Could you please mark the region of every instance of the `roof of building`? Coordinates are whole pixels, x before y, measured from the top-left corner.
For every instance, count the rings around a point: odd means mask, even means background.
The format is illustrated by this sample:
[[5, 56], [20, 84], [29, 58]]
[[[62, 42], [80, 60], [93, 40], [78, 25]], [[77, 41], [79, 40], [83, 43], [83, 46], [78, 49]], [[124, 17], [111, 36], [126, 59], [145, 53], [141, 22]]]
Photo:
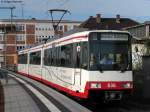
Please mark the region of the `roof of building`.
[[96, 29], [107, 30], [121, 30], [126, 27], [132, 26], [139, 25], [139, 23], [131, 19], [127, 18], [119, 18], [119, 22], [116, 21], [117, 18], [100, 18], [100, 22], [98, 23], [96, 19], [98, 18], [96, 17], [92, 17], [91, 15], [91, 17], [81, 24], [80, 27], [92, 29]]
[[126, 30], [134, 28], [140, 27], [148, 25], [150, 25], [150, 21], [144, 21], [146, 22], [136, 25], [123, 28]]
[[[33, 19], [15, 19], [11, 20], [14, 22], [23, 22], [36, 23], [52, 23], [52, 20], [39, 20], [35, 18], [31, 18]], [[82, 23], [82, 21], [78, 21], [68, 20], [62, 20], [61, 23]], [[0, 19], [0, 22], [11, 22], [11, 21], [10, 19]], [[54, 20], [54, 22], [58, 22], [60, 20]]]

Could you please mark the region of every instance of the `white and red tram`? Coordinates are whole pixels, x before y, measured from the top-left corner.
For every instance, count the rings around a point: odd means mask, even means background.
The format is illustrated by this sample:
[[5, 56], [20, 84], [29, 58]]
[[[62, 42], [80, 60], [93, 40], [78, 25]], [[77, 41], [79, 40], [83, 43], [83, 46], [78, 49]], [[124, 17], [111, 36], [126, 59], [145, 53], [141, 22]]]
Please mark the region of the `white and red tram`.
[[131, 48], [131, 35], [127, 32], [123, 31], [103, 30], [95, 30], [91, 31], [85, 31], [72, 34], [61, 38], [48, 40], [46, 43], [27, 49], [18, 52], [18, 73], [37, 80], [42, 82], [76, 97], [84, 99], [100, 99], [101, 98], [105, 100], [120, 100], [127, 95], [131, 95], [133, 87], [132, 69]]

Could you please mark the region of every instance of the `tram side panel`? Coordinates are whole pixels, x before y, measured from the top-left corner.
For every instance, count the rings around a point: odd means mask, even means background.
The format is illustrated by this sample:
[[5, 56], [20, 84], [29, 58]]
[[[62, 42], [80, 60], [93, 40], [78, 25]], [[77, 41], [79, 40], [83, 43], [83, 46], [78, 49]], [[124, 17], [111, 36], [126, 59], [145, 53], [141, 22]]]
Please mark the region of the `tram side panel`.
[[33, 78], [37, 80], [40, 80], [41, 82], [42, 76], [42, 60], [41, 62], [42, 58], [41, 54], [42, 56], [42, 54], [40, 49], [37, 49], [35, 52], [34, 50], [29, 52], [29, 60], [28, 71], [28, 75]]
[[27, 70], [28, 72], [28, 64], [18, 64], [18, 72], [22, 74], [23, 75], [27, 75], [28, 74]]
[[[76, 83], [79, 82], [80, 82], [80, 78], [76, 80], [75, 76], [78, 74], [74, 67], [73, 67], [76, 62], [73, 62], [72, 57], [76, 58], [76, 55], [71, 55], [73, 51], [73, 44], [66, 44], [68, 45], [56, 46], [52, 48], [51, 46], [50, 46], [44, 49], [44, 60], [42, 70], [43, 78], [45, 81], [49, 81], [46, 83], [49, 83], [57, 88], [67, 92], [70, 91], [79, 90], [80, 87], [78, 86], [81, 86]], [[76, 75], [75, 74], [76, 72]]]
[[29, 76], [35, 79], [40, 80], [42, 79], [41, 67], [42, 66], [38, 65], [29, 64]]
[[80, 74], [77, 78], [76, 75], [77, 75], [75, 72], [75, 85], [77, 85], [73, 87], [74, 92], [75, 91], [78, 91], [82, 93], [84, 93], [86, 89], [86, 85], [89, 80], [90, 80], [89, 77], [89, 71], [85, 70], [86, 69], [82, 69], [80, 70]]
[[43, 76], [43, 80], [46, 80], [44, 81], [52, 86], [56, 87], [58, 89], [62, 90], [66, 92], [69, 92], [70, 90], [73, 91], [73, 87], [75, 86], [74, 71], [74, 69], [73, 68], [61, 67], [60, 67], [44, 66], [42, 70]]

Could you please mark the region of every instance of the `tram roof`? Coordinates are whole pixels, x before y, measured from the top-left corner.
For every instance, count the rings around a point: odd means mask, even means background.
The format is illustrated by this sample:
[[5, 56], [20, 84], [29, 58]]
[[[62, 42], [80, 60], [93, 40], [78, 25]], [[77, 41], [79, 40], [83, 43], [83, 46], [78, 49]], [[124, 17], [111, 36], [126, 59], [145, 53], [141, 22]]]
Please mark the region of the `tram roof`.
[[[69, 33], [64, 35], [61, 37], [56, 36], [56, 37], [48, 39], [46, 42], [49, 43], [47, 42], [51, 42], [55, 40], [62, 39], [62, 38], [76, 36], [80, 36], [85, 35], [83, 36], [88, 35], [90, 34], [88, 33], [97, 32], [104, 32], [108, 33], [106, 32], [119, 33], [126, 33], [131, 34], [127, 31], [115, 30], [86, 30], [82, 29], [82, 32], [80, 29], [80, 31], [69, 34]], [[24, 49], [18, 52], [25, 52], [29, 50], [30, 48], [37, 47], [46, 43], [43, 41], [41, 43], [37, 43], [31, 46], [29, 46], [29, 47]]]

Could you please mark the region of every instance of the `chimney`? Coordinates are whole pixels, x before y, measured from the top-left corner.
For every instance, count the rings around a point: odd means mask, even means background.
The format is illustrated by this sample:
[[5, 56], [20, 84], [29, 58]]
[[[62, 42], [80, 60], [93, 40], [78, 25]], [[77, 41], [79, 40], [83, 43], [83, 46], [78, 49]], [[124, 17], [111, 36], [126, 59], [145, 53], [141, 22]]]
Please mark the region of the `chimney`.
[[118, 13], [116, 16], [116, 23], [120, 23], [120, 15]]
[[36, 20], [36, 18], [32, 18], [32, 20]]
[[89, 18], [93, 18], [93, 16], [89, 16]]
[[100, 23], [101, 21], [101, 14], [96, 14], [96, 23]]

